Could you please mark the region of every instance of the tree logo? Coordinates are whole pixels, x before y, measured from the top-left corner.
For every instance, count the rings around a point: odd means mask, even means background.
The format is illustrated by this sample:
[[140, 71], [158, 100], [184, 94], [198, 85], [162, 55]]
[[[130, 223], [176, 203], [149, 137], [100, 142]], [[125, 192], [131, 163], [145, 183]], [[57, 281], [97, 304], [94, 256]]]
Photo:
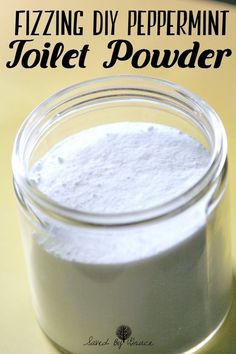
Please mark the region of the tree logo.
[[131, 328], [129, 326], [125, 325], [121, 325], [117, 328], [116, 333], [117, 337], [121, 340], [123, 341], [123, 344], [127, 338], [128, 339], [131, 336], [132, 332]]

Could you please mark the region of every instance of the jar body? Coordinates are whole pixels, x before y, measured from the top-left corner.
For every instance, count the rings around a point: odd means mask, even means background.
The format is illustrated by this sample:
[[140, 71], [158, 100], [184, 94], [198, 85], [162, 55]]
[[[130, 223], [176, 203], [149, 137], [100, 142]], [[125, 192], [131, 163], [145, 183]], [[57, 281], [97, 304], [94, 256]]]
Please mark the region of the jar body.
[[[111, 237], [110, 231], [103, 230], [76, 228], [60, 225], [60, 241], [55, 240], [56, 229], [44, 229], [42, 224], [53, 224], [49, 217], [40, 224], [32, 223], [30, 214], [21, 206], [22, 231], [35, 311], [41, 327], [50, 338], [61, 347], [72, 353], [96, 353], [99, 341], [105, 343], [100, 350], [105, 353], [115, 353], [120, 344], [124, 353], [182, 353], [202, 342], [215, 331], [222, 322], [229, 309], [231, 302], [231, 284], [232, 280], [230, 254], [230, 241], [227, 226], [227, 199], [225, 195], [204, 219], [199, 215], [197, 231], [192, 232], [189, 210], [171, 221], [133, 228], [113, 230], [113, 238], [125, 237], [129, 245], [129, 239], [141, 233], [145, 247], [152, 237], [161, 237], [178, 238], [178, 232], [185, 233], [182, 242], [149, 257], [122, 263], [92, 263], [73, 261], [73, 256], [63, 260], [58, 249], [58, 243], [68, 242], [81, 248], [85, 236], [91, 238], [89, 247], [97, 249], [103, 232], [102, 240]], [[123, 324], [128, 325], [132, 331], [131, 337], [123, 343], [116, 335], [117, 328]], [[180, 224], [179, 218], [190, 221], [185, 230], [176, 230], [175, 234], [170, 235], [169, 222]], [[112, 246], [108, 242], [99, 252], [112, 252]]]
[[[129, 223], [129, 216], [120, 216], [126, 221], [116, 224], [117, 214], [110, 223], [83, 220], [76, 222], [62, 215], [58, 216], [31, 197], [27, 190], [21, 186], [15, 172], [15, 190], [18, 198], [24, 245], [34, 306], [38, 321], [42, 329], [55, 344], [67, 352], [75, 354], [115, 353], [118, 349], [126, 354], [172, 353], [177, 354], [199, 347], [217, 331], [227, 314], [231, 303], [232, 277], [226, 184], [227, 174], [227, 160], [223, 158], [218, 169], [205, 186], [191, 201], [181, 195], [182, 204], [161, 217], [146, 217], [135, 216], [136, 220]], [[173, 94], [176, 103], [167, 101], [163, 105], [163, 97], [170, 99], [166, 92], [162, 92], [158, 100], [151, 89], [144, 89], [146, 96], [138, 97], [143, 82], [136, 92], [137, 97], [128, 93], [124, 100], [123, 88], [118, 101], [107, 102], [109, 120], [119, 121], [123, 111], [135, 121], [138, 113], [139, 121], [156, 121], [166, 124], [173, 123], [176, 115], [176, 127], [180, 121], [180, 103], [184, 96]], [[35, 153], [34, 161], [65, 135], [86, 128], [85, 121], [81, 120], [81, 106], [73, 105], [74, 96], [66, 101], [67, 106], [60, 113], [54, 112], [56, 105], [44, 115], [54, 114], [47, 122], [61, 122], [52, 129], [48, 123], [42, 127], [50, 127], [50, 132], [44, 135], [46, 129], [42, 129], [41, 140], [42, 149], [39, 154]], [[182, 120], [180, 126], [187, 130], [185, 123], [195, 114], [200, 121], [203, 115], [197, 105], [193, 107], [188, 104], [182, 107]], [[97, 108], [91, 105], [84, 115], [90, 117], [103, 107], [105, 98], [102, 97]], [[102, 119], [97, 117], [95, 125], [108, 123], [104, 114]], [[189, 127], [192, 136], [198, 136], [200, 129], [197, 122], [193, 132]], [[142, 251], [134, 252], [136, 244], [142, 242]], [[210, 131], [204, 136], [209, 137], [211, 131], [206, 122], [201, 123]], [[118, 93], [117, 88], [113, 99], [117, 99]], [[89, 100], [80, 104], [87, 107]], [[87, 96], [83, 91], [79, 98]], [[41, 144], [37, 143], [36, 151]], [[33, 155], [32, 149], [28, 156]]]

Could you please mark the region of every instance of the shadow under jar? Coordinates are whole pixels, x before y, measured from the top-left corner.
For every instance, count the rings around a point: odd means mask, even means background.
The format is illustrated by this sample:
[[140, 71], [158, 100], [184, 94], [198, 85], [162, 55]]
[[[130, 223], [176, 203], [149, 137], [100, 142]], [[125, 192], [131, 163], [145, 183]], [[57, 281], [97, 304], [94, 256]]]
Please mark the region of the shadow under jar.
[[[118, 76], [89, 81], [66, 88], [45, 101], [32, 112], [23, 124], [16, 138], [13, 154], [13, 165], [14, 185], [19, 207], [23, 240], [35, 312], [40, 326], [50, 339], [61, 349], [74, 354], [116, 353], [119, 347], [121, 353], [131, 354], [172, 353], [178, 354], [199, 348], [216, 333], [228, 313], [231, 302], [232, 276], [226, 186], [227, 164], [227, 144], [224, 128], [216, 113], [202, 100], [190, 92], [172, 83], [147, 77], [129, 76]], [[156, 123], [176, 128], [197, 140], [209, 151], [210, 161], [203, 176], [193, 185], [178, 196], [159, 205], [133, 212], [99, 213], [71, 209], [51, 199], [40, 191], [30, 177], [31, 167], [56, 144], [65, 138], [89, 128], [122, 121]], [[137, 254], [125, 259], [118, 255], [125, 247], [132, 256], [132, 247], [141, 240], [145, 249], [155, 240], [155, 252], [145, 256]], [[92, 259], [85, 256], [91, 249], [96, 251]], [[100, 261], [102, 252], [110, 256]]]

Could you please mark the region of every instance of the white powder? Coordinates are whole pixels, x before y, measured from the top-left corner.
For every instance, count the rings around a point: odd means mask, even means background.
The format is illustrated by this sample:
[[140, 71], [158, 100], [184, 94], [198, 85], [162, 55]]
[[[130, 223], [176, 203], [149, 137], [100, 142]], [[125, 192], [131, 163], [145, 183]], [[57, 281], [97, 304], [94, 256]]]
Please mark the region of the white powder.
[[[115, 353], [119, 350], [113, 344], [117, 327], [122, 324], [129, 325], [136, 340], [153, 341], [153, 346], [129, 346], [127, 342], [123, 343], [120, 352], [128, 354], [163, 353], [179, 353], [197, 344], [213, 331], [220, 321], [228, 303], [228, 294], [222, 295], [222, 285], [226, 278], [218, 268], [215, 272], [213, 264], [223, 264], [220, 246], [223, 241], [222, 232], [210, 233], [215, 224], [206, 221], [206, 206], [209, 201], [204, 199], [169, 220], [116, 227], [91, 227], [66, 225], [49, 217], [45, 219], [48, 229], [35, 231], [32, 239], [30, 265], [35, 307], [40, 324], [50, 338], [72, 353]], [[103, 213], [116, 213], [140, 210], [158, 205], [181, 194], [198, 180], [206, 170], [210, 157], [202, 145], [189, 136], [173, 128], [161, 125], [142, 123], [116, 123], [93, 128], [67, 138], [54, 147], [33, 166], [31, 178], [41, 191], [61, 204], [79, 210]], [[99, 346], [84, 345], [92, 335], [95, 340], [105, 341], [109, 337], [109, 345]]]
[[61, 204], [79, 210], [106, 213], [114, 213], [141, 210], [163, 203], [182, 193], [197, 181], [203, 174], [209, 161], [209, 153], [196, 140], [176, 129], [161, 125], [144, 123], [117, 123], [98, 127], [81, 132], [64, 140], [52, 149], [34, 166], [31, 177], [37, 184], [40, 190]]

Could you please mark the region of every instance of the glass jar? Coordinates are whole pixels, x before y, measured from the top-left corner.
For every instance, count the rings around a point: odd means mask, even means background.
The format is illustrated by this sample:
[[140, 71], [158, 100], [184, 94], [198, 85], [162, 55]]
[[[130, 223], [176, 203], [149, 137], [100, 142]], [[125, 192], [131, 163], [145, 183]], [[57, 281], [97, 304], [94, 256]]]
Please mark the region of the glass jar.
[[[197, 350], [214, 335], [225, 319], [231, 305], [232, 273], [226, 187], [227, 165], [227, 143], [224, 128], [216, 113], [202, 100], [190, 92], [172, 83], [148, 77], [129, 76], [125, 75], [94, 80], [72, 86], [57, 93], [38, 106], [24, 122], [16, 138], [13, 154], [14, 185], [19, 207], [24, 247], [32, 293], [33, 303], [39, 324], [48, 337], [60, 348], [70, 353], [83, 354], [123, 352], [127, 354], [166, 353], [179, 353]], [[190, 135], [200, 142], [210, 151], [211, 159], [204, 175], [197, 183], [176, 198], [155, 207], [137, 212], [106, 214], [99, 214], [73, 210], [57, 203], [39, 191], [29, 176], [32, 165], [54, 145], [66, 137], [93, 126], [121, 121], [150, 122], [176, 127]], [[138, 240], [143, 239], [143, 254], [129, 252]], [[157, 244], [152, 254], [146, 255], [145, 250], [154, 239]], [[86, 258], [87, 249], [94, 249], [96, 254], [92, 261]], [[119, 261], [119, 251], [128, 254]], [[103, 254], [109, 254], [105, 261], [101, 261]]]

